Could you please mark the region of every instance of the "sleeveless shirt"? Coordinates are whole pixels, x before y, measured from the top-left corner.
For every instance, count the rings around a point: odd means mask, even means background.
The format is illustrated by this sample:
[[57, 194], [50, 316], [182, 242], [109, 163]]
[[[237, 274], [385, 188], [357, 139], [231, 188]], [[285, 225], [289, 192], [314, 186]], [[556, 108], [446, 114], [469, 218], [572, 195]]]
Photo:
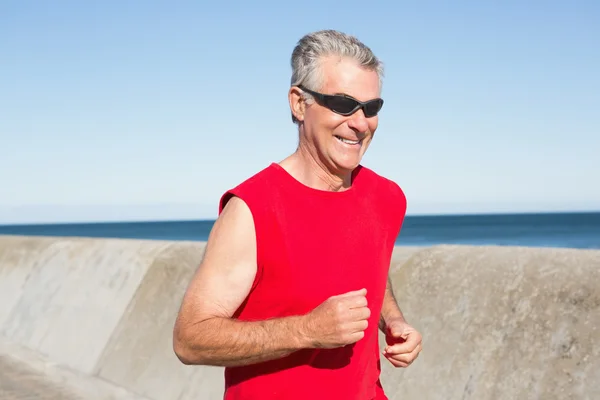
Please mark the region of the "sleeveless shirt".
[[368, 306], [371, 312], [364, 338], [351, 345], [334, 349], [303, 349], [283, 358], [251, 365], [225, 368], [225, 400], [268, 400], [272, 399], [387, 400], [380, 382], [380, 354], [378, 326], [392, 252], [406, 212], [406, 199], [402, 190], [397, 184], [362, 166], [355, 169], [350, 189], [339, 192], [326, 191], [311, 188], [298, 181], [276, 162], [272, 164], [223, 194], [219, 204], [219, 214], [232, 196], [237, 196], [247, 204], [253, 217], [256, 235], [257, 271], [250, 293], [233, 316], [240, 320], [259, 320], [306, 314], [330, 297], [363, 288], [367, 289]]

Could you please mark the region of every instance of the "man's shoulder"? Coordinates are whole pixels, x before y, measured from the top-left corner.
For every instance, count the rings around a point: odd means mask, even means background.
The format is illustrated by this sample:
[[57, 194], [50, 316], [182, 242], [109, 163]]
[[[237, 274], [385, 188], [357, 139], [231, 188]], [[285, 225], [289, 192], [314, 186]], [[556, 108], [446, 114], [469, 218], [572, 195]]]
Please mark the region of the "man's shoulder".
[[364, 173], [364, 179], [365, 183], [363, 192], [373, 197], [369, 200], [376, 204], [384, 212], [385, 218], [394, 224], [402, 224], [407, 208], [407, 198], [403, 190], [400, 185], [392, 179], [363, 166], [361, 173]]
[[383, 175], [365, 166], [361, 165], [360, 175], [361, 174], [365, 175], [363, 177], [365, 182], [367, 186], [370, 186], [370, 189], [377, 189], [380, 193], [382, 190], [385, 194], [395, 196], [402, 198], [406, 198], [404, 192], [399, 183], [390, 178]]
[[272, 163], [255, 172], [241, 179], [232, 189], [243, 189], [263, 185], [269, 185], [273, 180], [275, 178], [274, 173], [274, 164]]
[[247, 206], [255, 206], [255, 203], [261, 203], [257, 200], [264, 198], [266, 192], [274, 187], [274, 167], [272, 163], [262, 169], [246, 177], [225, 191], [221, 196], [219, 203], [219, 213], [221, 212], [228, 201], [233, 197], [237, 197], [244, 201]]

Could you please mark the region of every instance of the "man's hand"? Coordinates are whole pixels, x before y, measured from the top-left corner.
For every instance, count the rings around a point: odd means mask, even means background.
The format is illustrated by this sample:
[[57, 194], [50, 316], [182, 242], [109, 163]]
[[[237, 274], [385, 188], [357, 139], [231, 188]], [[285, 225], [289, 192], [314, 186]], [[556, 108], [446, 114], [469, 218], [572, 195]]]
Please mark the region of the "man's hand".
[[368, 319], [370, 316], [370, 311], [368, 307], [366, 296], [367, 291], [364, 289], [330, 297], [304, 317], [303, 332], [308, 339], [312, 347], [321, 348], [335, 348], [340, 347], [357, 342], [364, 337], [364, 331], [368, 325]]
[[392, 320], [387, 324], [386, 333], [386, 341], [388, 346], [384, 350], [383, 355], [387, 358], [390, 363], [396, 367], [407, 368], [417, 358], [422, 348], [422, 335], [407, 323], [402, 318]]

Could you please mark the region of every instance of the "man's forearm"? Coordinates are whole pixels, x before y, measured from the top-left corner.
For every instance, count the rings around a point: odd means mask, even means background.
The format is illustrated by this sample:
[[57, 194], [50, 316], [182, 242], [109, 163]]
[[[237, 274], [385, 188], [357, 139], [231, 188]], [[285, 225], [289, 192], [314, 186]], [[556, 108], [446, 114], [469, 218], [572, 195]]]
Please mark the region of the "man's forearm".
[[261, 321], [242, 321], [226, 318], [215, 317], [197, 324], [189, 328], [184, 338], [176, 338], [176, 352], [181, 361], [187, 364], [222, 366], [242, 366], [281, 358], [310, 345], [309, 341], [303, 335], [300, 326], [301, 317], [290, 317]]
[[404, 317], [397, 303], [397, 301], [393, 292], [393, 289], [390, 278], [388, 277], [380, 318], [379, 325], [380, 330], [385, 333], [388, 321], [399, 318], [403, 320]]

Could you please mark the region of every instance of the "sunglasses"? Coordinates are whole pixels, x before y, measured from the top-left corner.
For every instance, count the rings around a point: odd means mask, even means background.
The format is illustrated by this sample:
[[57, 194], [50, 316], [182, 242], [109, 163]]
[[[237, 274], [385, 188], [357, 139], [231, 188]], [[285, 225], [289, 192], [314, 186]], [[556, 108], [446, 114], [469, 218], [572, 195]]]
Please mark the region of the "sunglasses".
[[316, 99], [318, 103], [336, 113], [345, 116], [351, 115], [360, 109], [362, 109], [366, 117], [368, 118], [376, 116], [383, 106], [383, 99], [379, 98], [370, 100], [365, 102], [361, 102], [350, 96], [346, 95], [328, 95], [316, 92], [306, 88], [300, 85], [299, 88], [310, 94]]

